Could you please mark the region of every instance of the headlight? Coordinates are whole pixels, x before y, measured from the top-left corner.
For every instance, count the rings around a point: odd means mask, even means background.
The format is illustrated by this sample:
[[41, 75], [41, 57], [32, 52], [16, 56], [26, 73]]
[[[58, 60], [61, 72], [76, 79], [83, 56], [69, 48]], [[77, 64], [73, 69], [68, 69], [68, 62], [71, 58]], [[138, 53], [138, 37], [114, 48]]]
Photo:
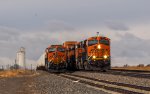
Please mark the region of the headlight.
[[101, 49], [101, 45], [97, 45], [99, 46], [96, 48]]
[[93, 59], [97, 58], [95, 57], [97, 56], [93, 56]]
[[105, 55], [103, 56], [105, 60], [108, 56], [106, 55]]

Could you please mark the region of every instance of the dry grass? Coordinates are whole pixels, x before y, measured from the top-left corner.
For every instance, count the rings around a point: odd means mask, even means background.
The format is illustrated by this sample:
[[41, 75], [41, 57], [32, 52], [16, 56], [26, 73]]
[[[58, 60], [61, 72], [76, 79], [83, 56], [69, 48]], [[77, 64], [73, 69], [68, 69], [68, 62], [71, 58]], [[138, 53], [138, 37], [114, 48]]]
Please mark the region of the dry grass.
[[4, 71], [0, 71], [0, 77], [14, 77], [18, 76], [27, 75], [34, 74], [30, 72], [32, 71], [26, 70], [6, 70]]
[[150, 66], [144, 67], [131, 66], [127, 67], [114, 67], [111, 69], [119, 69], [132, 70], [139, 70], [150, 71]]

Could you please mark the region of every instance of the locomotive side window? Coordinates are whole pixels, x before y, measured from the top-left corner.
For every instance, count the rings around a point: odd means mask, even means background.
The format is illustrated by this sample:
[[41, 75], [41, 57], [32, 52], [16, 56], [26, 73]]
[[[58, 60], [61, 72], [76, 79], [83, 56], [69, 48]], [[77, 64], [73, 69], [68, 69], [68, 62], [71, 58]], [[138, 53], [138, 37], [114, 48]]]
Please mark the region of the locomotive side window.
[[94, 39], [96, 40], [88, 40], [88, 46], [94, 45], [98, 43], [98, 40]]
[[49, 52], [55, 52], [56, 50], [56, 48], [49, 48]]
[[109, 45], [109, 41], [105, 39], [101, 39], [100, 41], [100, 45], [101, 44]]
[[61, 52], [65, 52], [65, 49], [63, 48], [58, 48], [57, 50]]

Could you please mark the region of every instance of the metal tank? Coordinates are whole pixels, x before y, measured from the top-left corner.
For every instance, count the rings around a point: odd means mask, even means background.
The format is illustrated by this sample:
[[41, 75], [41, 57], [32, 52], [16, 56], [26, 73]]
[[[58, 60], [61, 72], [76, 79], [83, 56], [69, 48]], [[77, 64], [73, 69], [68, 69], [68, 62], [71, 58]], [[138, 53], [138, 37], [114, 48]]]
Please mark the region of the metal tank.
[[16, 63], [20, 66], [19, 67], [24, 69], [25, 67], [25, 48], [23, 47], [21, 47], [19, 51], [17, 53]]

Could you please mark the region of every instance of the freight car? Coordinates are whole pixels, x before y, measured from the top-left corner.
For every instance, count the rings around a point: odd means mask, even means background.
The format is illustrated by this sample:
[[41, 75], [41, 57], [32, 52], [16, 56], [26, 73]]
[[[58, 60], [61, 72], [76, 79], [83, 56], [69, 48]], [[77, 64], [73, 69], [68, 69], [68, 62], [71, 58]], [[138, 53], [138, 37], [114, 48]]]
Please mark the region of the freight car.
[[44, 52], [37, 61], [37, 65], [36, 70], [45, 70], [45, 54], [47, 53]]
[[47, 49], [46, 47], [45, 54], [46, 52], [45, 57], [45, 69], [48, 70], [57, 70], [66, 69], [66, 63], [67, 65], [66, 60], [66, 51], [65, 47], [64, 47], [61, 45], [53, 45], [49, 46]]

